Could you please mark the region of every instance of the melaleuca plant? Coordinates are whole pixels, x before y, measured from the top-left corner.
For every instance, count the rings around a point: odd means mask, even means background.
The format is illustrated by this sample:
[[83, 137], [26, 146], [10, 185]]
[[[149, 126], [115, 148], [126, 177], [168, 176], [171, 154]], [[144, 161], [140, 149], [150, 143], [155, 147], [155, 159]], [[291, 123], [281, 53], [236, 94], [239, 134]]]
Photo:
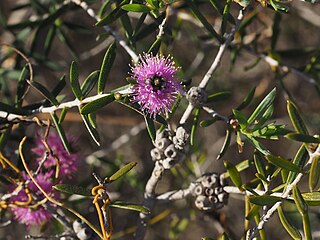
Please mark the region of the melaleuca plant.
[[319, 235], [319, 172], [320, 166], [319, 107], [320, 57], [319, 40], [319, 6], [317, 0], [284, 2], [277, 0], [240, 1], [160, 0], [52, 1], [43, 0], [7, 1], [0, 1], [0, 193], [0, 235], [12, 239], [151, 239], [316, 239]]

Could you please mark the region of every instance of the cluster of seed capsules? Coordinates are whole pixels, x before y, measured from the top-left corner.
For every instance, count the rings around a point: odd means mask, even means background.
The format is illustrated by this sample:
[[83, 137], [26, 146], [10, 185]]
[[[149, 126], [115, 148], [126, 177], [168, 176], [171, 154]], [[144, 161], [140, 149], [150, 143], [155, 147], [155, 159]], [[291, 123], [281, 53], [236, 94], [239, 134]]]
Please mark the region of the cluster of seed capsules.
[[[78, 219], [73, 222], [72, 227], [76, 235], [79, 240], [94, 240], [98, 239], [96, 235], [97, 234], [93, 234], [93, 231], [83, 222], [79, 219]], [[75, 238], [62, 237], [59, 239], [64, 240], [74, 239]]]
[[162, 131], [157, 131], [156, 138], [154, 142], [155, 147], [151, 151], [151, 156], [153, 161], [157, 161], [165, 169], [169, 169], [178, 163], [184, 160], [188, 148], [187, 141], [188, 143], [189, 134], [184, 127], [178, 127], [174, 133], [166, 129]]
[[224, 178], [220, 175], [216, 173], [206, 173], [195, 182], [195, 186], [193, 190], [192, 194], [195, 198], [195, 205], [199, 210], [206, 211], [211, 211], [219, 209], [226, 205], [228, 200], [228, 193], [224, 191], [224, 187], [226, 183]]

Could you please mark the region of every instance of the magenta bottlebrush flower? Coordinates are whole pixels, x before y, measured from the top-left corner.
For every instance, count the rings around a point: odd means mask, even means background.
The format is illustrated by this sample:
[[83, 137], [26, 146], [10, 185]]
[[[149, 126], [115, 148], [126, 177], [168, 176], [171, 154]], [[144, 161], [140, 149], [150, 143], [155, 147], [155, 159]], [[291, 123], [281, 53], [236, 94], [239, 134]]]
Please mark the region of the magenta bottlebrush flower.
[[[60, 167], [59, 177], [64, 178], [71, 178], [73, 173], [77, 171], [80, 158], [79, 154], [73, 153], [68, 153], [65, 149], [63, 145], [59, 136], [53, 133], [50, 133], [47, 139], [47, 143], [51, 149], [54, 155], [59, 159], [59, 163]], [[40, 158], [36, 159], [38, 163], [43, 159], [47, 150], [43, 142], [43, 140], [39, 135], [36, 140], [36, 147], [31, 150]], [[52, 168], [56, 166], [57, 162], [53, 155], [49, 155], [45, 161], [43, 165], [44, 168]], [[75, 142], [75, 138], [69, 138], [69, 142], [71, 145]]]
[[[45, 198], [45, 197], [40, 191], [34, 183], [31, 180], [27, 186], [31, 193], [37, 198], [35, 202], [34, 199], [29, 205], [23, 206], [15, 205], [15, 201], [22, 202], [28, 202], [28, 197], [24, 189], [20, 190], [18, 194], [10, 198], [10, 202], [15, 206], [10, 208], [11, 212], [14, 214], [14, 218], [19, 222], [24, 224], [28, 227], [31, 225], [39, 225], [44, 222], [48, 221], [52, 216], [50, 212], [48, 212], [41, 204], [37, 205], [35, 204]], [[52, 189], [53, 183], [51, 182], [52, 172], [48, 172], [44, 174], [40, 172], [36, 177], [37, 182], [49, 195], [53, 195]], [[23, 180], [30, 180], [30, 177], [26, 173], [22, 173]], [[9, 190], [13, 191], [17, 186], [10, 186]]]
[[150, 54], [145, 54], [140, 57], [141, 62], [137, 64], [132, 67], [132, 76], [136, 81], [138, 83], [133, 86], [133, 102], [138, 102], [141, 107], [142, 111], [148, 113], [155, 118], [156, 114], [168, 112], [172, 106], [179, 92], [182, 92], [182, 87], [174, 76], [178, 69], [174, 65], [173, 59], [170, 57], [157, 56], [153, 56]]

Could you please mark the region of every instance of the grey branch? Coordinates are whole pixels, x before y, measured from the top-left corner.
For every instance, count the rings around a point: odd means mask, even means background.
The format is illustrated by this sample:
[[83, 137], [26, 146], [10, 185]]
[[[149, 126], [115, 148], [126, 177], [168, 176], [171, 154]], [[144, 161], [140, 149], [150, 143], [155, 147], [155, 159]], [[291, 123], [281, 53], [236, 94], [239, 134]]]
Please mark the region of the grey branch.
[[[257, 234], [258, 230], [259, 230], [263, 229], [265, 222], [266, 224], [273, 214], [281, 204], [282, 203], [281, 201], [276, 203], [267, 211], [267, 213], [266, 214], [262, 216], [260, 221], [257, 226], [253, 229], [252, 230], [249, 237], [250, 240], [254, 239]], [[294, 186], [296, 186], [300, 181], [304, 175], [304, 173], [299, 173], [293, 182], [287, 186], [284, 192], [282, 193], [281, 198], [287, 198], [291, 192]], [[311, 153], [310, 151], [309, 154], [309, 159], [305, 167], [307, 169], [308, 169], [315, 158], [320, 156], [320, 146], [319, 144], [315, 152]]]
[[[245, 9], [241, 9], [238, 15], [236, 24], [233, 27], [231, 31], [228, 35], [224, 43], [220, 45], [218, 52], [212, 64], [202, 80], [199, 85], [199, 87], [205, 89], [214, 72], [216, 71], [220, 64], [222, 58], [225, 51], [231, 43], [234, 38], [234, 33], [238, 30], [239, 26], [242, 21], [244, 17], [244, 13]], [[185, 123], [191, 114], [194, 107], [192, 103], [189, 103], [189, 104], [180, 121], [180, 125], [185, 124]]]
[[[137, 62], [139, 61], [139, 57], [128, 45], [121, 37], [117, 32], [111, 29], [111, 27], [105, 25], [105, 26], [102, 27], [113, 36], [115, 40], [119, 43], [130, 56], [132, 58], [133, 62]], [[79, 6], [86, 11], [88, 15], [95, 19], [97, 22], [101, 20], [95, 13], [93, 10], [94, 9], [89, 8], [89, 7], [85, 1], [77, 0], [71, 0], [71, 2], [72, 2]]]

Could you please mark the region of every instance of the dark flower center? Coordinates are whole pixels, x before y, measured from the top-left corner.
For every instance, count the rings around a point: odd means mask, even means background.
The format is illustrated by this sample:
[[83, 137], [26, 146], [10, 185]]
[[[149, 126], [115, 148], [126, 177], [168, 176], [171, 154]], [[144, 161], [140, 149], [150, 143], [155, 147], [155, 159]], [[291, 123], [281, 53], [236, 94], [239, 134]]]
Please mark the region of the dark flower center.
[[166, 79], [163, 77], [156, 75], [153, 76], [147, 79], [147, 83], [149, 83], [152, 87], [153, 91], [156, 91], [165, 89], [166, 85]]

